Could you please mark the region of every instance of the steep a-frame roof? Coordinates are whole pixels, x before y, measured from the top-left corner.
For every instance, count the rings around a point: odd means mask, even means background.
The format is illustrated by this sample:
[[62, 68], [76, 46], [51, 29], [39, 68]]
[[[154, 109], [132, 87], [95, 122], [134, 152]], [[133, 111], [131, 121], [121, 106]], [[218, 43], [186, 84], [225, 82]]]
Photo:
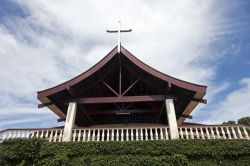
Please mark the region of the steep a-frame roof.
[[[196, 84], [181, 80], [165, 74], [156, 70], [142, 62], [123, 47], [121, 45], [121, 51], [119, 54], [116, 47], [110, 52], [101, 60], [96, 64], [92, 67], [86, 71], [72, 79], [54, 87], [41, 91], [37, 92], [37, 98], [44, 104], [51, 102], [53, 102], [50, 96], [61, 93], [61, 96], [64, 92], [62, 91], [68, 91], [72, 87], [76, 86], [83, 82], [96, 73], [109, 63], [113, 58], [122, 54], [124, 56], [135, 66], [149, 75], [165, 82], [170, 86], [174, 86], [184, 90], [192, 92], [194, 95], [191, 97], [196, 100], [190, 100], [186, 106], [185, 104], [185, 108], [182, 112], [182, 115], [189, 115], [199, 102], [203, 98], [206, 93], [206, 86]], [[65, 114], [56, 104], [48, 105], [48, 107], [57, 114], [60, 118], [65, 118]], [[180, 116], [178, 119], [178, 124], [180, 124], [185, 120], [186, 116]], [[86, 84], [90, 83], [91, 81], [87, 83]]]

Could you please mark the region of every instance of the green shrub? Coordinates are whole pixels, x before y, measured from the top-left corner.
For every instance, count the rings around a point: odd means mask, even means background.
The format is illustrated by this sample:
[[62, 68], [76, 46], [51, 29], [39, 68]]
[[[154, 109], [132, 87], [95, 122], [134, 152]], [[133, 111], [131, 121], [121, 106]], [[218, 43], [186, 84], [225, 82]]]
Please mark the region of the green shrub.
[[56, 165], [70, 165], [74, 166], [79, 165], [106, 165], [111, 165], [109, 166], [117, 165], [121, 166], [126, 165], [136, 165], [140, 166], [142, 165], [159, 166], [164, 165], [173, 166], [196, 165], [217, 165], [221, 162], [221, 165], [250, 165], [250, 141], [244, 140], [179, 140], [157, 141], [145, 141], [111, 142], [65, 142], [61, 143], [50, 142], [38, 139], [14, 139], [12, 140], [7, 140], [0, 144], [0, 165]]

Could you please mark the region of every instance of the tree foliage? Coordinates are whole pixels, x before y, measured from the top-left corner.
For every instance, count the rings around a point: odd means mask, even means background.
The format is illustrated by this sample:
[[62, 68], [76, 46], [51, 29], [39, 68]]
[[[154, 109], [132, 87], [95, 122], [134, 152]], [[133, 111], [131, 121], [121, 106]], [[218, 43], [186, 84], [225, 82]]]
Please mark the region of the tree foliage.
[[248, 117], [245, 117], [238, 119], [238, 124], [241, 124], [250, 126], [250, 116], [246, 116]]
[[221, 124], [236, 124], [236, 122], [231, 120], [230, 121], [226, 121]]

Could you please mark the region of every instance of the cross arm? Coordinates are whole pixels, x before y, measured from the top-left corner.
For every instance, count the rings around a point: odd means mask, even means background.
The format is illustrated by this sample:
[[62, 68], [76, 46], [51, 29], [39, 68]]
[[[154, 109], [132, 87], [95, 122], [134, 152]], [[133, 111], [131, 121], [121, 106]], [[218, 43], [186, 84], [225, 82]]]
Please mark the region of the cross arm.
[[[118, 33], [118, 30], [107, 30], [108, 33]], [[130, 29], [126, 30], [120, 30], [120, 32], [131, 32], [132, 30], [133, 29]]]

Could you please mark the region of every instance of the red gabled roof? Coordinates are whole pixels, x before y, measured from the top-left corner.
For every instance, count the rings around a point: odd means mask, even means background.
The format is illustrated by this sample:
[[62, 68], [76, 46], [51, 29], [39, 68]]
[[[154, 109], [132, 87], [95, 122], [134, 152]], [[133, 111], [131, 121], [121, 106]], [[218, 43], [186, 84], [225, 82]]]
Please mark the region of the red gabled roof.
[[[207, 86], [200, 85], [181, 80], [170, 76], [156, 70], [141, 61], [133, 55], [127, 50], [123, 47], [121, 45], [121, 53], [134, 64], [139, 68], [153, 76], [169, 83], [178, 87], [191, 91], [195, 92], [195, 95], [193, 97], [201, 100], [206, 93], [206, 90]], [[37, 97], [41, 102], [45, 104], [45, 103], [49, 102], [49, 100], [48, 96], [62, 91], [65, 90], [70, 87], [73, 86], [89, 77], [90, 76], [95, 73], [103, 67], [114, 57], [118, 55], [119, 55], [117, 51], [117, 46], [106, 55], [105, 57], [92, 67], [86, 71], [72, 79], [56, 86], [42, 91], [37, 92]], [[183, 115], [189, 115], [196, 106], [199, 103], [192, 101], [190, 101], [183, 113]], [[54, 105], [48, 106], [48, 107], [55, 112], [59, 116], [64, 119], [65, 115], [60, 109], [59, 109]], [[177, 124], [181, 124], [185, 119], [184, 117], [180, 117]]]
[[[127, 50], [123, 47], [121, 45], [121, 53], [124, 55], [132, 62], [137, 66], [143, 70], [156, 77], [163, 80], [182, 88], [193, 91], [205, 94], [207, 86], [200, 85], [181, 80], [170, 76], [156, 70], [141, 61], [133, 55]], [[117, 48], [116, 46], [112, 51], [108, 53], [105, 57], [92, 67], [86, 71], [72, 79], [56, 86], [42, 91], [37, 92], [38, 94], [38, 99], [45, 97], [63, 90], [78, 83], [91, 75], [100, 69], [107, 63], [116, 55], [118, 55]]]

